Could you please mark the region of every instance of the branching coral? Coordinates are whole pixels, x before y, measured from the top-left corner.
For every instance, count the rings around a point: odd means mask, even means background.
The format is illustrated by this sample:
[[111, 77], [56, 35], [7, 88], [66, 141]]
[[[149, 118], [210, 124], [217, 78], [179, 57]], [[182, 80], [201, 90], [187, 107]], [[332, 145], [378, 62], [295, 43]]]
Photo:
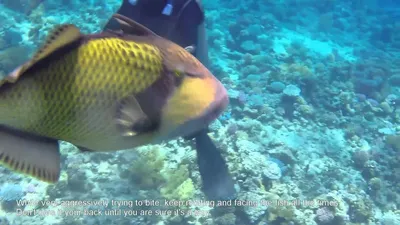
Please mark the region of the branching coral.
[[286, 205], [282, 206], [278, 205], [274, 205], [268, 208], [268, 210], [269, 215], [268, 216], [268, 220], [272, 222], [274, 221], [278, 221], [279, 218], [283, 219], [288, 222], [288, 221], [292, 221], [295, 220], [295, 207], [290, 205]]
[[395, 150], [400, 151], [400, 135], [388, 135], [386, 138], [386, 142], [387, 144], [392, 146]]
[[372, 204], [370, 201], [366, 200], [358, 200], [350, 203], [349, 214], [352, 219], [353, 222], [362, 223], [367, 223], [368, 221], [372, 216]]
[[303, 104], [304, 105], [299, 105], [297, 109], [300, 113], [304, 116], [310, 117], [314, 115], [314, 111], [313, 107], [309, 105]]
[[153, 147], [152, 149], [145, 151], [139, 151], [138, 159], [133, 164], [129, 170], [133, 181], [142, 189], [151, 190], [155, 190], [161, 187], [160, 191], [162, 196], [168, 199], [185, 200], [189, 199], [193, 197], [195, 188], [192, 179], [189, 177], [188, 164], [181, 164], [178, 168], [168, 169], [164, 169], [166, 157], [161, 154], [159, 147]]
[[160, 154], [160, 149], [156, 147], [149, 151], [139, 152], [138, 159], [135, 161], [130, 169], [131, 175], [132, 180], [142, 189], [156, 189], [166, 181], [160, 172], [163, 169], [165, 157]]
[[291, 56], [287, 59], [294, 60], [294, 57], [298, 57], [302, 60], [304, 60], [307, 58], [307, 54], [309, 50], [304, 44], [302, 40], [293, 40], [290, 44], [290, 45], [285, 47], [286, 52]]
[[[283, 80], [293, 80], [307, 78], [313, 75], [313, 71], [306, 65], [296, 63], [292, 63], [288, 64], [289, 63], [285, 63], [279, 66], [284, 75], [283, 78]], [[282, 75], [280, 79], [282, 80]]]
[[165, 178], [168, 182], [161, 188], [161, 192], [162, 196], [168, 199], [185, 200], [187, 200], [193, 197], [194, 193], [194, 186], [193, 182], [189, 176], [188, 166], [186, 165], [181, 165], [176, 169], [171, 169], [164, 174], [166, 174]]

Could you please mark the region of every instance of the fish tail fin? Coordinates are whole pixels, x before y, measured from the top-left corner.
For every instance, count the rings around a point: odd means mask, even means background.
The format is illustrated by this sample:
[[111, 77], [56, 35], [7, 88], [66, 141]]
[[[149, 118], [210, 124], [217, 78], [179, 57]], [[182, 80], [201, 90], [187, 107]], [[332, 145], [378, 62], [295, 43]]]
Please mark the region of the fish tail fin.
[[213, 200], [227, 200], [235, 198], [236, 196], [235, 184], [229, 172], [228, 167], [225, 161], [220, 152], [215, 145], [205, 130], [198, 133], [196, 137], [195, 136], [197, 155], [197, 160], [202, 181], [202, 188], [204, 193], [208, 199]]

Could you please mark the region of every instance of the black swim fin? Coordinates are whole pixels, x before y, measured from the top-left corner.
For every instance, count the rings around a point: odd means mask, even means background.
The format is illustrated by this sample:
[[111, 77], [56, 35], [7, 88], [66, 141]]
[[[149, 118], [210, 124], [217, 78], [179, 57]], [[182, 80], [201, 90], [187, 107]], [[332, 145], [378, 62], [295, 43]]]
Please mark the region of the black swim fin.
[[230, 174], [226, 163], [219, 150], [215, 145], [207, 133], [207, 128], [198, 133], [194, 136], [196, 144], [197, 160], [202, 181], [202, 190], [206, 196], [210, 200], [227, 200], [234, 199], [236, 196], [235, 184]]
[[200, 133], [205, 132], [206, 134], [211, 131], [210, 130], [208, 127], [198, 132], [187, 136], [183, 136], [183, 139], [189, 141], [197, 137]]

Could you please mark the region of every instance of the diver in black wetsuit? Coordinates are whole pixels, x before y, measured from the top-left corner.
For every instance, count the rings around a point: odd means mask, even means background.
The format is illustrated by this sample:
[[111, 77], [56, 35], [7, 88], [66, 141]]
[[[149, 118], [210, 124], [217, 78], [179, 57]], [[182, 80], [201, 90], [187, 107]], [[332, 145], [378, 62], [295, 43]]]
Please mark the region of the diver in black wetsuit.
[[[176, 43], [182, 47], [194, 46], [194, 52], [192, 52], [204, 65], [208, 66], [208, 53], [204, 20], [205, 16], [203, 10], [200, 0], [123, 0], [122, 5], [116, 13], [123, 15], [145, 26], [157, 34]], [[105, 27], [105, 29], [112, 29], [117, 26], [116, 21], [110, 20]]]
[[[183, 47], [193, 46], [192, 52], [206, 67], [208, 64], [208, 53], [204, 21], [204, 12], [201, 4], [201, 0], [124, 0], [122, 5], [116, 13], [123, 15], [145, 26], [160, 36], [170, 40]], [[207, 130], [203, 130], [188, 137], [183, 137], [187, 140], [195, 140], [199, 170], [202, 180], [202, 189], [208, 199], [213, 200], [226, 200], [236, 198], [236, 191], [234, 186], [234, 182], [228, 170], [226, 163], [221, 154], [207, 133]], [[110, 19], [104, 29], [114, 30], [118, 30], [118, 23], [112, 19]]]

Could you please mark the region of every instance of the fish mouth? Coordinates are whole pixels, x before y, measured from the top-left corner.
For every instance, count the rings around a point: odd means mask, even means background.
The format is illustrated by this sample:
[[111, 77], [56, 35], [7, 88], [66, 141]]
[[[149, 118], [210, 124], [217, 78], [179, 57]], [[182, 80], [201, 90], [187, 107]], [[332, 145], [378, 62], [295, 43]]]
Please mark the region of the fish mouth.
[[201, 116], [195, 119], [191, 120], [187, 122], [179, 128], [181, 133], [180, 132], [180, 136], [187, 137], [195, 136], [197, 132], [201, 131], [201, 130], [205, 129], [219, 117], [227, 107], [229, 103], [229, 99], [228, 94], [226, 90], [222, 84], [217, 79], [215, 83], [214, 95], [214, 99], [210, 105], [206, 109]]
[[227, 107], [229, 103], [229, 99], [227, 91], [220, 81], [216, 80], [216, 86], [214, 100], [206, 111], [204, 115], [205, 115], [205, 119], [206, 125], [208, 125], [218, 118], [223, 112]]
[[[193, 78], [185, 83], [187, 85], [182, 93], [176, 95], [185, 99], [182, 101], [178, 100], [174, 107], [165, 111], [167, 115], [171, 110], [171, 120], [167, 116], [165, 121], [171, 123], [171, 125], [165, 126], [166, 139], [170, 139], [179, 136], [189, 136], [207, 127], [219, 117], [227, 107], [229, 103], [229, 100], [227, 91], [220, 81], [212, 76], [204, 78]], [[173, 124], [174, 115], [182, 115], [187, 117], [182, 122], [182, 123]], [[187, 101], [188, 97], [190, 101]]]

